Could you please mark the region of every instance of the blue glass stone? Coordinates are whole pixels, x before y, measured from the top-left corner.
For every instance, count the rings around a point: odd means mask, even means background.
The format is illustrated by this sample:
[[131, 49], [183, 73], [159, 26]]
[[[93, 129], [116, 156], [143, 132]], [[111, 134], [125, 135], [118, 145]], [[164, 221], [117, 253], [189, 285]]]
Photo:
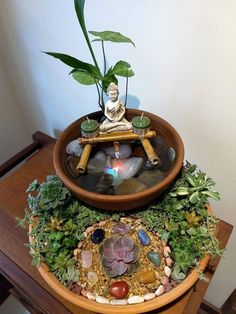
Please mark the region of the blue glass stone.
[[150, 244], [151, 240], [147, 233], [142, 229], [141, 229], [139, 230], [138, 231], [138, 238], [142, 245], [147, 246]]
[[105, 236], [105, 231], [102, 229], [97, 229], [92, 233], [91, 237], [91, 241], [96, 244], [98, 244], [102, 242]]

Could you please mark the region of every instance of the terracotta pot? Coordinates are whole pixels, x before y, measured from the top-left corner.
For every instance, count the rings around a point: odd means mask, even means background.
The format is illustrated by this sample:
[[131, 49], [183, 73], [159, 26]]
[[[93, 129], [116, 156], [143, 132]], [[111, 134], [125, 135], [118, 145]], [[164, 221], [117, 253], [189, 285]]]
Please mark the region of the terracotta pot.
[[[177, 299], [179, 297], [192, 287], [199, 278], [198, 270], [194, 269], [186, 278], [185, 280], [170, 291], [161, 295], [152, 300], [139, 304], [131, 305], [119, 306], [100, 304], [98, 302], [90, 300], [82, 296], [77, 295], [69, 290], [59, 282], [59, 281], [48, 269], [46, 264], [42, 263], [38, 269], [40, 273], [45, 280], [49, 285], [55, 291], [62, 297], [73, 304], [94, 312], [97, 313], [115, 314], [120, 313], [128, 314], [148, 312], [162, 307]], [[199, 267], [204, 270], [209, 260], [209, 256], [207, 256], [200, 261]]]
[[[174, 148], [176, 155], [174, 162], [170, 169], [166, 174], [166, 177], [159, 183], [141, 192], [124, 195], [106, 195], [94, 193], [79, 187], [74, 179], [69, 175], [66, 165], [66, 147], [69, 142], [81, 136], [80, 126], [82, 121], [86, 120], [86, 116], [82, 117], [74, 122], [64, 130], [56, 143], [53, 155], [53, 159], [56, 172], [60, 178], [72, 193], [76, 195], [80, 199], [90, 205], [99, 208], [110, 210], [127, 210], [143, 206], [161, 194], [175, 179], [181, 169], [184, 157], [184, 148], [182, 140], [176, 130], [167, 122], [161, 118], [148, 112], [144, 112], [144, 115], [148, 117], [151, 121], [151, 128], [156, 131], [156, 133], [164, 138], [170, 146]], [[130, 122], [134, 116], [140, 116], [143, 111], [132, 109], [127, 109], [127, 118]], [[86, 115], [91, 119], [99, 120], [103, 113], [99, 111]]]

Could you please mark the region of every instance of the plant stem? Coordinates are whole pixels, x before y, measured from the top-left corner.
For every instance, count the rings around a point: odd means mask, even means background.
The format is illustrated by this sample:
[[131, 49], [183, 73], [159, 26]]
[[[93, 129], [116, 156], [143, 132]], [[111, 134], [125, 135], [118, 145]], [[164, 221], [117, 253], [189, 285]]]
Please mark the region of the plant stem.
[[128, 77], [126, 77], [126, 87], [125, 100], [125, 104], [124, 104], [126, 108], [127, 101], [128, 87]]
[[98, 103], [100, 107], [102, 110], [103, 112], [104, 110], [104, 106], [105, 105], [101, 104], [101, 97], [98, 85], [98, 83], [96, 83], [96, 85], [98, 96]]
[[103, 40], [101, 41], [102, 45], [102, 49], [104, 64], [104, 77], [106, 73], [106, 57], [105, 52], [104, 41]]

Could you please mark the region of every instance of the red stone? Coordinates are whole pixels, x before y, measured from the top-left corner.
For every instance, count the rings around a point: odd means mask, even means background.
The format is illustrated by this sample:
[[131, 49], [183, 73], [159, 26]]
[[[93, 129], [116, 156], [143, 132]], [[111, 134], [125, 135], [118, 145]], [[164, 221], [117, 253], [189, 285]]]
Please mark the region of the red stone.
[[129, 291], [129, 287], [127, 283], [124, 281], [116, 281], [111, 284], [109, 288], [109, 293], [117, 299], [122, 299], [126, 297]]

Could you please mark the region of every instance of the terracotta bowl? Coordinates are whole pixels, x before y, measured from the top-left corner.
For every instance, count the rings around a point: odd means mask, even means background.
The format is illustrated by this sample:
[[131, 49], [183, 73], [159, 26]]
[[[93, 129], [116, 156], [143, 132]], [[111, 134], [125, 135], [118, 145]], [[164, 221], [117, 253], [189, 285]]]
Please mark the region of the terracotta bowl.
[[[53, 160], [55, 169], [59, 177], [73, 194], [86, 203], [95, 207], [110, 210], [127, 210], [143, 206], [158, 196], [171, 184], [172, 184], [182, 167], [184, 156], [184, 148], [182, 140], [176, 130], [167, 122], [161, 118], [148, 112], [144, 112], [144, 115], [148, 117], [151, 121], [151, 128], [156, 131], [156, 133], [164, 138], [170, 146], [174, 148], [176, 155], [175, 159], [171, 167], [166, 174], [165, 178], [159, 183], [141, 192], [124, 195], [107, 195], [94, 193], [79, 187], [69, 173], [66, 166], [66, 156], [67, 158], [66, 148], [67, 144], [73, 140], [81, 136], [80, 126], [82, 121], [86, 120], [86, 116], [82, 117], [74, 122], [65, 129], [56, 143], [53, 155]], [[127, 118], [130, 122], [134, 116], [140, 116], [143, 111], [132, 109], [127, 109]], [[100, 111], [86, 115], [91, 119], [99, 120], [102, 116], [102, 112]]]
[[[199, 278], [199, 274], [197, 270], [193, 269], [183, 282], [178, 285], [170, 291], [159, 296], [154, 299], [140, 304], [120, 306], [100, 304], [96, 301], [90, 300], [82, 296], [77, 295], [69, 290], [59, 282], [59, 281], [49, 270], [46, 264], [42, 263], [38, 269], [40, 273], [44, 279], [54, 291], [58, 293], [60, 296], [73, 304], [96, 313], [104, 313], [109, 314], [122, 313], [127, 314], [142, 313], [151, 311], [162, 307], [170, 303], [175, 300], [182, 295], [192, 287]], [[204, 270], [209, 260], [209, 256], [207, 256], [200, 261], [199, 267]]]

